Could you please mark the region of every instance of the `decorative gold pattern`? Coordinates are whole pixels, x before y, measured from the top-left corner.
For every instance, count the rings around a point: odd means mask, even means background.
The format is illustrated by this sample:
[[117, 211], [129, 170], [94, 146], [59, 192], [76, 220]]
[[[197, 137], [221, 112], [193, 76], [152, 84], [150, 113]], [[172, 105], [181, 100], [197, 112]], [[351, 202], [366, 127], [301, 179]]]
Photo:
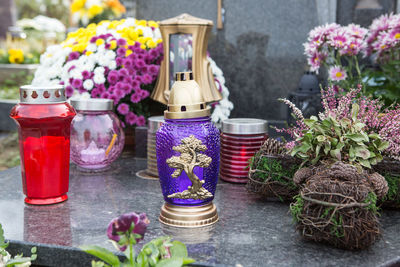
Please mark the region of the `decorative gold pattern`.
[[192, 183], [192, 185], [182, 192], [172, 194], [167, 196], [169, 198], [192, 199], [198, 199], [203, 200], [214, 196], [208, 190], [203, 187], [204, 181], [199, 179], [193, 171], [196, 166], [204, 168], [208, 167], [211, 163], [212, 159], [206, 155], [197, 153], [198, 152], [204, 152], [208, 148], [204, 145], [203, 145], [201, 140], [197, 139], [194, 135], [190, 135], [190, 136], [182, 139], [180, 145], [172, 147], [174, 148], [172, 149], [182, 154], [178, 157], [179, 156], [173, 156], [165, 161], [168, 165], [168, 166], [176, 169], [171, 176], [175, 178], [179, 177], [184, 170], [185, 172]]
[[161, 212], [158, 220], [164, 224], [176, 227], [184, 227], [189, 228], [202, 227], [210, 225], [216, 223], [219, 219], [216, 207], [213, 203], [209, 203], [201, 206], [177, 206], [166, 203], [161, 207]]

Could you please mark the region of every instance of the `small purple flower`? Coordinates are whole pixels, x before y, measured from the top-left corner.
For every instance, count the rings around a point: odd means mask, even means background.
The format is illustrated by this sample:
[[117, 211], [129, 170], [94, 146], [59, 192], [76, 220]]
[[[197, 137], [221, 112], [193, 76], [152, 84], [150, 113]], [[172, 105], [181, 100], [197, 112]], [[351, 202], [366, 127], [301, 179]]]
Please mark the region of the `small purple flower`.
[[106, 49], [110, 49], [110, 45], [111, 47], [110, 43], [106, 43], [105, 46]]
[[95, 43], [97, 41], [98, 37], [97, 36], [93, 36], [90, 40], [90, 43]]
[[89, 71], [85, 70], [82, 72], [83, 79], [84, 78], [85, 79], [89, 79], [91, 75]]
[[141, 59], [140, 59], [136, 61], [135, 64], [138, 69], [143, 68], [141, 67], [145, 66], [145, 62]]
[[89, 93], [91, 93], [91, 97], [94, 98], [98, 97], [100, 94], [98, 90], [99, 89], [94, 88], [96, 89], [94, 89]]
[[123, 64], [125, 68], [132, 68], [133, 66], [133, 61], [129, 58], [125, 58], [127, 59], [123, 60]]
[[157, 50], [155, 49], [151, 49], [149, 53], [153, 59], [154, 58], [155, 58], [159, 56], [159, 54]]
[[125, 60], [121, 57], [117, 57], [116, 60], [117, 67], [118, 66], [122, 66], [124, 61]]
[[142, 82], [142, 77], [138, 75], [135, 77], [135, 79], [140, 85]]
[[110, 84], [115, 85], [113, 84], [117, 83], [118, 79], [118, 71], [114, 70], [112, 70], [108, 75], [107, 79]]
[[144, 74], [142, 77], [142, 82], [145, 84], [151, 84], [153, 80], [151, 76], [147, 74]]
[[130, 84], [132, 84], [133, 80], [131, 77], [132, 76], [125, 76], [123, 79], [124, 82]]
[[133, 112], [129, 112], [125, 117], [125, 121], [128, 123], [126, 124], [133, 125], [136, 123], [137, 119], [136, 113], [135, 115]]
[[119, 47], [117, 50], [117, 55], [120, 57], [124, 57], [126, 53], [126, 49], [123, 47]]
[[150, 65], [148, 69], [151, 74], [154, 75], [158, 75], [159, 71], [159, 66], [155, 65]]
[[82, 80], [78, 79], [74, 79], [72, 83], [72, 86], [77, 89], [79, 89], [82, 85]]
[[74, 91], [73, 87], [71, 86], [67, 86], [65, 89], [66, 95], [67, 97], [71, 97], [73, 95]]
[[[147, 229], [147, 227], [150, 222], [145, 213], [137, 214], [133, 212], [131, 213], [127, 213], [122, 215], [117, 218], [114, 218], [110, 223], [107, 229], [107, 234], [108, 238], [117, 242], [121, 240], [120, 236], [126, 234], [129, 230], [132, 224], [134, 224], [134, 228], [132, 232], [141, 236], [140, 238], [136, 238], [136, 243], [142, 240]], [[125, 251], [127, 243], [119, 247], [121, 251]]]
[[79, 58], [80, 54], [81, 53], [74, 51], [76, 52], [71, 52], [68, 57], [68, 61], [74, 60]]
[[123, 68], [119, 70], [118, 69], [118, 74], [120, 79], [122, 79], [129, 74], [127, 69]]
[[140, 87], [140, 83], [136, 80], [133, 80], [131, 83], [131, 84], [133, 88], [137, 88]]
[[141, 97], [139, 93], [135, 93], [131, 95], [130, 100], [134, 103], [138, 103], [141, 99]]
[[141, 90], [140, 93], [141, 98], [143, 99], [149, 96], [149, 92], [146, 90]]
[[105, 84], [99, 84], [97, 85], [96, 86], [96, 87], [100, 94], [101, 94], [106, 91], [106, 89], [104, 85]]
[[137, 122], [136, 122], [138, 126], [143, 126], [146, 124], [146, 120], [145, 119], [142, 115], [137, 118]]
[[126, 45], [126, 40], [122, 38], [121, 38], [117, 40], [117, 44], [118, 46], [122, 46]]
[[147, 73], [148, 71], [148, 65], [147, 67], [146, 65], [142, 67], [140, 71], [143, 73]]
[[101, 98], [109, 99], [110, 98], [110, 94], [108, 92], [104, 92], [101, 94]]
[[127, 115], [129, 112], [129, 105], [125, 104], [126, 103], [123, 103], [119, 104], [119, 105], [117, 109], [118, 112], [123, 115]]
[[119, 99], [123, 98], [126, 94], [122, 89], [116, 89], [114, 93], [118, 98]]
[[68, 69], [68, 73], [69, 72], [77, 67], [74, 65], [72, 66]]

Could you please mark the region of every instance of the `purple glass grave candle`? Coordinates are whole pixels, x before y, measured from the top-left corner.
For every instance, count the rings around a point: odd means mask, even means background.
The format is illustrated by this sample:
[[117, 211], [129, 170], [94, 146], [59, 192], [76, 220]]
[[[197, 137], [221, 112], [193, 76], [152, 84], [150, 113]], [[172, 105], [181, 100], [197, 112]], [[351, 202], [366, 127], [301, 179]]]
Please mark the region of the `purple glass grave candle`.
[[156, 150], [159, 177], [165, 204], [161, 210], [160, 221], [166, 224], [183, 227], [196, 227], [208, 225], [214, 223], [218, 220], [216, 209], [212, 202], [215, 192], [218, 178], [220, 145], [219, 140], [219, 131], [210, 120], [210, 111], [203, 99], [199, 85], [194, 80], [191, 72], [176, 73], [176, 80], [170, 92], [168, 107], [164, 114], [166, 120], [156, 133]]

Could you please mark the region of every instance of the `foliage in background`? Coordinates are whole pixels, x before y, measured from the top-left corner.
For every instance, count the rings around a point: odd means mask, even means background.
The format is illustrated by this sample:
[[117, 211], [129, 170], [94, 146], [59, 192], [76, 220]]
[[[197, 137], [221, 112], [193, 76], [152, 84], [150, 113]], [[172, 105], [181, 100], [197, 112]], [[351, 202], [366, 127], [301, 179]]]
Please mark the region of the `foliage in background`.
[[81, 246], [80, 248], [86, 252], [102, 260], [102, 262], [97, 261], [92, 261], [92, 267], [113, 266], [118, 266], [135, 267], [150, 266], [163, 267], [172, 266], [177, 267], [192, 263], [195, 261], [188, 257], [186, 246], [182, 243], [178, 241], [171, 241], [171, 237], [160, 237], [152, 240], [143, 246], [136, 256], [133, 246], [143, 239], [149, 222], [145, 213], [137, 214], [132, 212], [120, 216], [112, 220], [109, 225], [107, 231], [107, 235], [116, 248], [124, 253], [126, 257], [125, 261], [121, 262], [119, 258], [110, 251], [101, 247], [92, 245]]
[[396, 102], [400, 99], [400, 78], [399, 74], [400, 70], [400, 14], [385, 14], [374, 20], [369, 28], [369, 32], [366, 38], [366, 55], [371, 57], [376, 65], [375, 68], [368, 70], [363, 81], [368, 85], [368, 92], [377, 97], [381, 96], [387, 105]]
[[10, 243], [5, 241], [4, 233], [1, 223], [0, 225], [0, 266], [8, 267], [12, 267], [14, 266], [19, 267], [23, 267], [30, 266], [32, 261], [36, 260], [37, 257], [36, 252], [36, 247], [31, 248], [31, 256], [29, 257], [23, 257], [23, 254], [16, 255], [16, 256], [12, 258], [10, 254], [6, 251], [6, 249]]
[[21, 71], [19, 72], [10, 74], [9, 77], [2, 82], [0, 84], [0, 99], [19, 99], [19, 87], [24, 84], [30, 84], [33, 78], [33, 75], [29, 74], [28, 75], [25, 71]]
[[70, 0], [14, 0], [18, 14], [17, 15], [18, 19], [28, 18], [29, 19], [33, 18], [39, 15], [44, 15], [49, 17], [56, 18], [61, 21], [65, 25], [69, 25], [69, 15], [68, 8], [70, 4]]
[[16, 132], [10, 134], [6, 137], [0, 139], [0, 171], [17, 166], [20, 164], [20, 156], [18, 142], [18, 133]]
[[39, 53], [26, 53], [26, 55], [22, 49], [15, 49], [11, 48], [6, 51], [2, 49], [0, 49], [0, 64], [37, 64], [39, 63], [40, 55]]

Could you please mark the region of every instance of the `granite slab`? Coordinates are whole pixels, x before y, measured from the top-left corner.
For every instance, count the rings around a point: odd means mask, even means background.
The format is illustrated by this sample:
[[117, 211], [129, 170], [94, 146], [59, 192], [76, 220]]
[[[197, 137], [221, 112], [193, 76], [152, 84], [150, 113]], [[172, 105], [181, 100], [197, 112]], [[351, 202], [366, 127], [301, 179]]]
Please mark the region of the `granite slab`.
[[23, 252], [27, 255], [32, 246], [38, 246], [38, 258], [35, 264], [49, 266], [90, 266], [90, 257], [78, 249], [78, 245], [95, 244], [112, 249], [112, 245], [107, 241], [106, 228], [110, 220], [119, 215], [131, 211], [146, 212], [151, 221], [144, 242], [161, 235], [171, 235], [187, 244], [190, 256], [198, 260], [198, 266], [357, 266], [392, 266], [400, 264], [400, 211], [382, 211], [381, 221], [384, 233], [383, 238], [368, 250], [356, 252], [345, 251], [319, 244], [303, 241], [296, 232], [286, 204], [275, 201], [267, 201], [253, 194], [247, 192], [244, 186], [222, 182], [218, 183], [215, 201], [221, 221], [210, 227], [194, 229], [183, 229], [166, 227], [159, 223], [157, 219], [163, 201], [158, 181], [141, 179], [134, 174], [139, 170], [146, 168], [146, 160], [129, 157], [123, 157], [114, 163], [110, 170], [102, 173], [84, 173], [71, 166], [69, 199], [64, 203], [47, 206], [32, 206], [24, 204], [19, 167], [0, 172], [0, 221], [11, 244], [9, 248], [12, 253]]

